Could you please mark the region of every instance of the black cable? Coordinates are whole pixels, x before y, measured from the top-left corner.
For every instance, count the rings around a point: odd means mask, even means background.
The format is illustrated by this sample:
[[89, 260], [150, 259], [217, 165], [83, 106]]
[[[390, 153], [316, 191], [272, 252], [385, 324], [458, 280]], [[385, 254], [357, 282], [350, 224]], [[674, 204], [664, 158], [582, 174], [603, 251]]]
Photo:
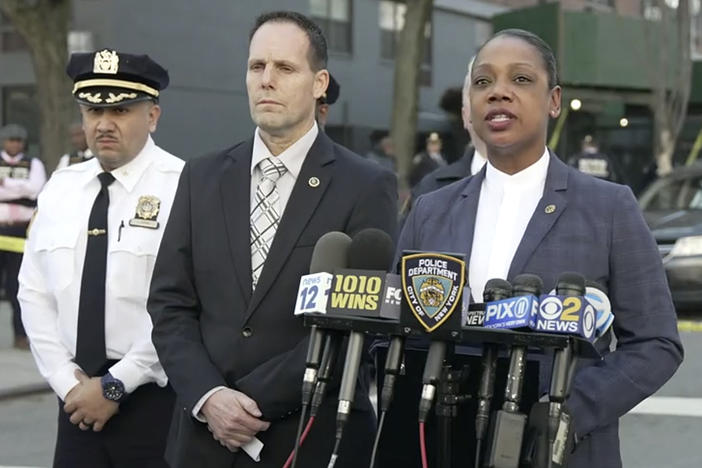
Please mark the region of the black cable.
[[307, 411], [307, 405], [303, 404], [299, 420], [297, 432], [295, 440], [295, 445], [293, 451], [293, 458], [291, 468], [295, 468], [297, 459], [298, 450], [300, 445], [300, 441], [305, 423], [305, 419]]
[[369, 468], [374, 468], [377, 451], [381, 434], [383, 427], [386, 414], [386, 411], [382, 411], [380, 416], [379, 423], [375, 439], [373, 446], [371, 458]]
[[331, 457], [327, 468], [333, 468], [338, 457], [338, 453], [341, 440], [341, 437], [337, 435], [335, 443]]
[[475, 461], [474, 468], [480, 468], [480, 459], [482, 444], [482, 439], [477, 439], [476, 442], [476, 448]]

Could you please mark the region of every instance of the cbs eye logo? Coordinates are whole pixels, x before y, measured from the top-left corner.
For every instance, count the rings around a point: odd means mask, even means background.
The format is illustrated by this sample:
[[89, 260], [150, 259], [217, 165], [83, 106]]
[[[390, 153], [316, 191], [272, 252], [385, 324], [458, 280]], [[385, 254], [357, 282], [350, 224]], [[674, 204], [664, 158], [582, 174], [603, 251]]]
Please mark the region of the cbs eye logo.
[[595, 330], [595, 309], [587, 300], [583, 307], [583, 299], [579, 297], [570, 297], [562, 298], [550, 296], [543, 299], [540, 304], [540, 313], [542, 318], [546, 320], [558, 320], [568, 322], [576, 322], [582, 320], [582, 329], [584, 336], [591, 337]]

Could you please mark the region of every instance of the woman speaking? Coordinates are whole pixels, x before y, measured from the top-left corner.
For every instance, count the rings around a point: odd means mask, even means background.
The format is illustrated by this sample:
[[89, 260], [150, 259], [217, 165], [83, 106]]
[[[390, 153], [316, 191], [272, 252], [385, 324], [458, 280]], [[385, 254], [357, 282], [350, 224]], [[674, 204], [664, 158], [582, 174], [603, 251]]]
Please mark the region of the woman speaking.
[[577, 443], [567, 465], [571, 468], [621, 468], [617, 420], [671, 378], [683, 357], [675, 313], [658, 250], [630, 188], [600, 180], [568, 167], [546, 148], [548, 121], [561, 113], [561, 96], [554, 53], [542, 39], [527, 31], [511, 29], [498, 32], [479, 49], [472, 70], [470, 97], [472, 126], [487, 146], [487, 163], [481, 172], [418, 199], [401, 233], [398, 251], [411, 250], [460, 252], [466, 255], [469, 285], [474, 299], [480, 303], [485, 283], [492, 278], [512, 279], [522, 273], [536, 274], [544, 281], [544, 292], [554, 287], [561, 272], [575, 271], [607, 288], [615, 318], [613, 327], [617, 340], [616, 350], [602, 349], [604, 358], [584, 363], [576, 374], [567, 406], [573, 418]]

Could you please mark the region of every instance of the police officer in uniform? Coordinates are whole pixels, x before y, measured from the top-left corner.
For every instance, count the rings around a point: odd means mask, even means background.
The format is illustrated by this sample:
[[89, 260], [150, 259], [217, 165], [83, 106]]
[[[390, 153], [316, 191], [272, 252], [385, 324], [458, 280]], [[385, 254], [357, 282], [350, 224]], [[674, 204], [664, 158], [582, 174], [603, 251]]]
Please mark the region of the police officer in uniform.
[[612, 159], [606, 154], [600, 152], [598, 142], [590, 135], [586, 135], [583, 140], [581, 146], [582, 150], [568, 161], [569, 165], [576, 168], [581, 172], [585, 173], [604, 180], [621, 183], [618, 172]]
[[70, 137], [73, 150], [69, 153], [63, 155], [60, 159], [56, 169], [57, 170], [67, 166], [83, 162], [93, 157], [92, 153], [88, 146], [84, 131], [80, 122], [75, 122], [70, 127]]
[[2, 150], [0, 154], [0, 276], [4, 275], [5, 295], [12, 305], [13, 313], [14, 347], [20, 349], [29, 349], [28, 341], [20, 317], [20, 308], [17, 299], [18, 284], [17, 277], [22, 257], [27, 228], [35, 208], [37, 197], [46, 180], [45, 168], [41, 161], [24, 153], [24, 149], [27, 138], [27, 130], [16, 124], [10, 124], [0, 129], [0, 141], [2, 141]]
[[329, 73], [329, 83], [326, 91], [321, 97], [317, 99], [317, 103], [315, 111], [315, 118], [320, 128], [324, 131], [328, 117], [329, 106], [336, 102], [340, 94], [340, 86], [334, 77]]
[[168, 72], [146, 55], [132, 55], [105, 49], [94, 53], [72, 54], [66, 71], [74, 81], [73, 94], [79, 105], [86, 137], [95, 158], [56, 171], [39, 198], [38, 211], [30, 232], [19, 279], [23, 319], [38, 368], [59, 398], [58, 433], [53, 467], [79, 468], [166, 467], [163, 455], [174, 397], [150, 339], [152, 325], [145, 307], [152, 270], [184, 162], [155, 145], [150, 134], [156, 130], [161, 111], [158, 103], [161, 90], [169, 84]]

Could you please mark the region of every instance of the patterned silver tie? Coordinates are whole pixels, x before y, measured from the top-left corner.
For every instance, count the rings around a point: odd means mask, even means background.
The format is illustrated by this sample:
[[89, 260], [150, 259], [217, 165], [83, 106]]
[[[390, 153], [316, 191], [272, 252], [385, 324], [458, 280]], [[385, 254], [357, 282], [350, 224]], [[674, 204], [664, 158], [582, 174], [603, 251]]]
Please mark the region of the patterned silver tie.
[[258, 165], [263, 175], [256, 189], [255, 196], [255, 204], [251, 212], [250, 223], [252, 266], [252, 288], [255, 289], [277, 229], [280, 219], [280, 199], [276, 183], [281, 176], [286, 172], [286, 166], [276, 158], [265, 158]]

